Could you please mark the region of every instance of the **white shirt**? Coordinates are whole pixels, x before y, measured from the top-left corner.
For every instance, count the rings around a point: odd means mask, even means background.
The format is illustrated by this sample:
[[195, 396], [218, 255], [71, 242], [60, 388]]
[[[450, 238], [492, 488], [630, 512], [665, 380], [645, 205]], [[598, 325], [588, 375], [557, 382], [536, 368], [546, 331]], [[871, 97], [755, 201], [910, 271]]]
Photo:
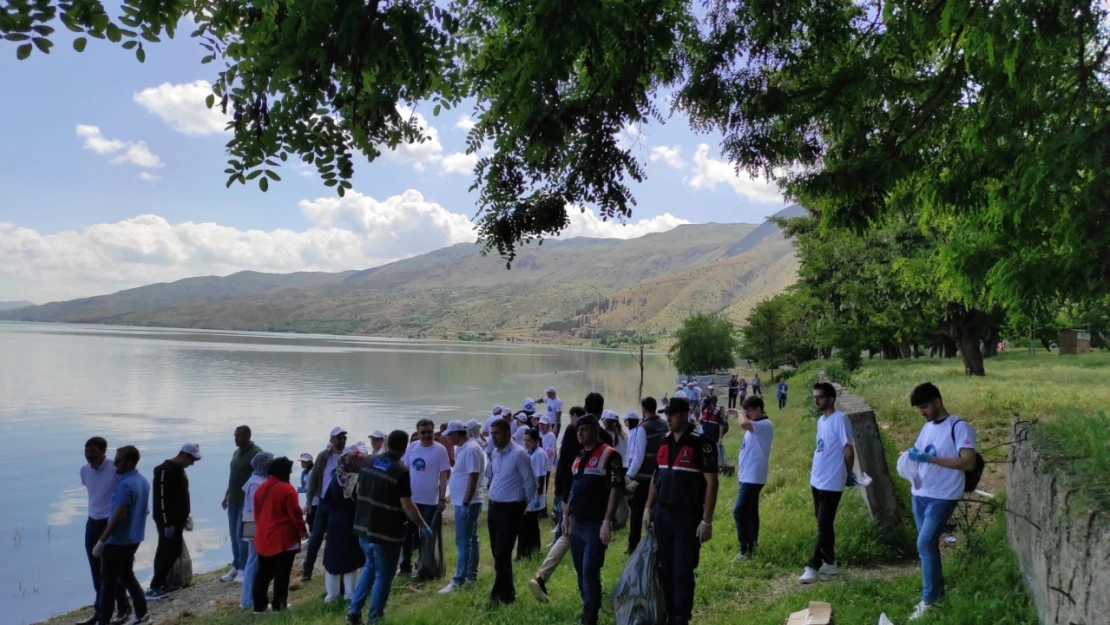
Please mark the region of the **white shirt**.
[[337, 468], [337, 462], [341, 454], [329, 453], [322, 477], [321, 489], [313, 501], [313, 506], [318, 506], [323, 496], [325, 495], [332, 481], [335, 477]]
[[463, 505], [468, 487], [470, 474], [478, 473], [479, 480], [469, 504], [482, 503], [482, 496], [481, 477], [485, 470], [486, 460], [485, 452], [477, 440], [472, 439], [466, 441], [463, 445], [456, 448], [455, 461], [448, 482], [448, 489], [452, 503], [457, 506]]
[[[626, 457], [628, 448], [629, 440], [628, 435], [627, 434], [620, 436], [620, 439], [615, 441], [614, 449], [620, 454], [622, 458]], [[614, 436], [615, 440], [618, 437]]]
[[[937, 458], [958, 459], [960, 449], [976, 449], [977, 437], [975, 430], [965, 421], [953, 414], [940, 423], [927, 422], [923, 427], [915, 443], [917, 449], [923, 451], [934, 451]], [[921, 479], [921, 488], [912, 488], [912, 495], [937, 499], [953, 500], [962, 499], [965, 477], [963, 471], [948, 468], [933, 464], [918, 463], [918, 474]]]
[[627, 455], [621, 455], [625, 459], [627, 470], [626, 474], [631, 477], [637, 474], [642, 464], [646, 450], [646, 435], [642, 426], [637, 426], [630, 431], [628, 440], [627, 451]]
[[440, 473], [451, 469], [450, 461], [446, 449], [442, 444], [434, 442], [426, 448], [418, 441], [410, 444], [402, 459], [402, 463], [409, 468], [410, 481], [413, 503], [427, 505], [437, 505], [439, 501], [439, 487]]
[[[242, 516], [242, 521], [254, 521], [253, 506], [253, 500], [259, 486], [269, 479], [252, 473], [251, 477], [247, 481], [243, 486], [243, 490], [245, 494]], [[250, 538], [243, 538], [244, 541], [253, 540]]]
[[518, 445], [524, 447], [524, 438], [529, 426], [522, 424], [518, 423], [516, 430], [512, 434], [513, 441]]
[[491, 434], [491, 428], [493, 423], [498, 420], [504, 418], [499, 415], [492, 415], [485, 423], [481, 431], [488, 436], [484, 446], [484, 451], [488, 454], [492, 453], [494, 446]]
[[536, 478], [540, 478], [547, 475], [549, 468], [549, 461], [546, 454], [541, 448], [537, 447], [533, 452], [528, 452], [533, 471]]
[[111, 460], [105, 459], [97, 470], [88, 463], [80, 468], [81, 483], [86, 487], [88, 494], [88, 517], [96, 520], [106, 520], [112, 515], [111, 502], [118, 481], [115, 468]]
[[544, 399], [547, 409], [547, 414], [554, 424], [557, 422], [557, 418], [556, 413], [561, 413], [563, 404], [562, 399], [558, 397], [554, 398], [549, 398], [545, 397]]
[[774, 437], [774, 427], [769, 418], [751, 422], [754, 430], [745, 432], [737, 463], [738, 471], [738, 479], [739, 483], [766, 484], [768, 472], [769, 459]]
[[541, 444], [544, 451], [547, 455], [550, 462], [554, 462], [557, 451], [557, 443], [556, 436], [554, 432], [549, 431], [541, 436]]
[[843, 454], [845, 446], [854, 445], [852, 426], [846, 415], [836, 410], [831, 416], [819, 416], [816, 437], [816, 445], [813, 457], [810, 482], [811, 486], [820, 490], [839, 492], [844, 492], [847, 479], [847, 470]]
[[503, 449], [494, 449], [490, 462], [486, 468], [486, 476], [491, 480], [488, 492], [489, 502], [507, 503], [527, 501], [534, 496], [536, 489], [536, 480], [528, 453], [518, 445], [511, 443]]

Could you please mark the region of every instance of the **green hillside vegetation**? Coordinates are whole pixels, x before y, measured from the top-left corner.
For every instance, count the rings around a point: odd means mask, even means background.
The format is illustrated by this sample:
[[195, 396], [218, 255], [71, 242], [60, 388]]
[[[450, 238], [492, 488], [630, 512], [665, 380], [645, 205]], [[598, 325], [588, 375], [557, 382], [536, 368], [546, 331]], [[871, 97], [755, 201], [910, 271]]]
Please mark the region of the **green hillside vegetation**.
[[[773, 223], [684, 225], [671, 230], [626, 240], [581, 238], [548, 241], [521, 248], [509, 271], [500, 258], [482, 255], [480, 245], [462, 244], [361, 272], [276, 275], [244, 272], [223, 278], [196, 278], [134, 289], [107, 296], [55, 303], [0, 315], [7, 319], [143, 325], [171, 327], [330, 333], [412, 337], [473, 336], [480, 332], [498, 337], [587, 339], [608, 332], [625, 330], [654, 335], [671, 334], [689, 314], [744, 310], [760, 299], [782, 291], [793, 281], [796, 265], [792, 246]], [[801, 211], [794, 206], [779, 213], [793, 216]]]
[[26, 300], [21, 300], [17, 301], [0, 301], [0, 311], [11, 310], [33, 306], [34, 306], [34, 303]]

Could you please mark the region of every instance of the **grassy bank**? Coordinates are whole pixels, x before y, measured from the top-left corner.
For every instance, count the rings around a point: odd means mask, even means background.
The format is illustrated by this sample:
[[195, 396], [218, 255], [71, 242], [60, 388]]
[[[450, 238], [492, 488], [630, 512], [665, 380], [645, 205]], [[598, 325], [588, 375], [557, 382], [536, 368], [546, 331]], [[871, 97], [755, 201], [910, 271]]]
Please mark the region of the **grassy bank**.
[[[753, 562], [735, 562], [736, 540], [732, 528], [731, 510], [738, 486], [732, 479], [723, 480], [714, 526], [715, 537], [702, 551], [694, 620], [700, 625], [778, 625], [789, 612], [803, 608], [810, 599], [832, 602], [840, 624], [873, 625], [883, 611], [898, 625], [902, 625], [919, 596], [920, 582], [911, 535], [883, 536], [871, 526], [861, 498], [854, 492], [845, 497], [837, 523], [837, 549], [845, 570], [844, 579], [801, 588], [795, 581], [811, 548], [815, 532], [807, 478], [816, 424], [809, 414], [808, 391], [796, 380], [790, 405], [783, 413], [772, 412], [777, 431], [770, 478], [762, 499], [761, 546]], [[967, 379], [958, 360], [870, 361], [853, 378], [850, 385], [873, 404], [892, 454], [911, 445], [922, 422], [906, 401], [911, 387], [926, 379], [939, 385], [950, 410], [974, 423], [985, 447], [1002, 441], [1014, 414], [1053, 423], [1067, 418], [1066, 408], [1088, 415], [1110, 403], [1110, 355], [1100, 354], [1074, 358], [1045, 355], [1007, 354], [987, 362], [987, 378]], [[517, 604], [489, 612], [486, 606], [492, 575], [486, 532], [483, 525], [480, 579], [477, 585], [443, 598], [435, 593], [445, 582], [415, 584], [397, 579], [385, 622], [400, 625], [481, 623], [495, 625], [571, 624], [580, 608], [572, 563], [568, 557], [548, 585], [554, 602], [542, 607], [527, 594], [526, 583], [541, 560], [516, 565]], [[966, 538], [959, 535], [954, 546], [945, 545], [948, 598], [923, 623], [930, 625], [1034, 625], [1037, 621], [1006, 540], [1004, 522], [999, 518], [984, 527], [975, 551], [965, 550]], [[259, 618], [232, 608], [179, 621], [193, 625], [233, 625], [259, 622], [304, 625], [334, 625], [343, 619], [343, 605], [324, 606], [320, 600], [324, 590], [319, 579], [293, 593], [291, 612]], [[625, 532], [619, 532], [609, 552], [603, 578], [605, 588], [612, 589], [624, 564]], [[455, 565], [452, 529], [447, 527], [446, 548], [449, 569]], [[740, 439], [736, 430], [725, 441], [730, 456], [734, 459]], [[1070, 449], [1080, 446], [1097, 447], [1088, 436], [1063, 442]], [[605, 606], [601, 622], [612, 623], [611, 607]], [[1104, 446], [1090, 453], [1105, 453], [1105, 435], [1096, 441]], [[997, 486], [1003, 465], [993, 465]], [[544, 525], [544, 536], [550, 538], [550, 523]], [[992, 453], [1005, 456], [1005, 447]]]

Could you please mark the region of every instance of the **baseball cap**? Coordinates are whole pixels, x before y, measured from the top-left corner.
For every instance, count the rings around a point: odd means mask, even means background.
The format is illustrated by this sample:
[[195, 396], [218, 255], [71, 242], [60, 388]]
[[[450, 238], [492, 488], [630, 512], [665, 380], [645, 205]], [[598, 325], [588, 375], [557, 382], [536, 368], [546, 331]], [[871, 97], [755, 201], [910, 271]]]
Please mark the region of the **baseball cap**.
[[589, 414], [583, 416], [579, 417], [575, 423], [575, 428], [586, 426], [592, 426], [596, 427], [600, 424], [596, 416]]
[[546, 393], [556, 393], [556, 391], [555, 387], [548, 387], [545, 392]]
[[461, 421], [453, 420], [448, 423], [444, 433], [448, 434], [456, 432], [466, 432], [467, 428]]
[[478, 421], [475, 419], [471, 419], [466, 423], [466, 427], [468, 430], [475, 427], [480, 425]]
[[525, 412], [535, 412], [535, 401], [531, 398], [526, 398], [522, 405], [522, 410]]
[[347, 432], [344, 428], [337, 426], [332, 429], [330, 433], [330, 437], [333, 438], [343, 434], [347, 434]]
[[542, 415], [539, 421], [541, 424], [554, 425], [554, 419], [547, 415]]
[[615, 421], [619, 420], [619, 416], [615, 412], [611, 410], [606, 410], [602, 412], [601, 420], [608, 420]]
[[672, 400], [673, 402], [673, 399], [688, 399], [688, 395], [683, 391], [678, 391], [673, 395]]
[[666, 414], [670, 415], [673, 414], [678, 414], [690, 411], [690, 405], [688, 401], [685, 397], [679, 397], [675, 396], [668, 404], [666, 410]]
[[385, 434], [380, 430], [376, 430], [368, 436], [370, 438], [385, 439]]
[[520, 412], [515, 415], [515, 418], [519, 421], [523, 422], [527, 422], [529, 418], [529, 415], [524, 412]]
[[492, 411], [492, 415], [501, 415], [503, 411], [503, 407], [499, 405], [494, 405]]
[[199, 444], [195, 443], [185, 443], [180, 450], [180, 452], [185, 453], [191, 456], [196, 460], [202, 459], [202, 455], [201, 453]]
[[313, 458], [311, 454], [307, 453], [302, 453], [299, 457], [299, 461], [309, 462], [313, 461]]
[[632, 420], [641, 420], [641, 415], [635, 411], [629, 410], [631, 411], [627, 411], [623, 418], [625, 421]]
[[713, 384], [709, 384], [708, 387], [709, 390], [714, 390], [714, 388], [715, 388]]

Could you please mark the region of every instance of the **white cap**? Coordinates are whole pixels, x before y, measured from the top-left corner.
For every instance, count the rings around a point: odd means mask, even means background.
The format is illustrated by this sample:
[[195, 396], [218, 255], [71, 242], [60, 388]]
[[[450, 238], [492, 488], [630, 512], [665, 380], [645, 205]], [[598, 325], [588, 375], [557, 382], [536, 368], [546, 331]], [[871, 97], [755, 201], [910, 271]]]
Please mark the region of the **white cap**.
[[529, 419], [529, 415], [523, 412], [522, 412], [515, 414], [515, 418], [520, 421], [526, 423]]
[[638, 413], [632, 410], [630, 410], [625, 413], [624, 418], [625, 421], [632, 420], [639, 420], [643, 417]]
[[330, 434], [330, 438], [333, 438], [342, 434], [347, 434], [347, 432], [344, 428], [337, 426], [332, 429]]
[[541, 424], [554, 425], [554, 419], [548, 415], [544, 415], [540, 417], [539, 422]]
[[384, 433], [380, 430], [375, 430], [374, 432], [369, 435], [369, 438], [385, 439], [386, 437]]
[[682, 392], [681, 390], [676, 392], [673, 396], [673, 398], [679, 398], [688, 399], [688, 395], [683, 390]]
[[299, 460], [305, 462], [309, 462], [313, 461], [313, 458], [311, 454], [307, 453], [302, 453], [299, 458]]
[[478, 421], [475, 419], [471, 419], [466, 423], [466, 427], [468, 430], [475, 427], [480, 425]]
[[548, 387], [545, 392], [546, 393], [556, 393], [556, 391], [555, 387]]
[[601, 420], [606, 421], [606, 420], [617, 421], [619, 420], [619, 416], [614, 411], [610, 410], [606, 410], [602, 412]]
[[522, 405], [522, 411], [530, 413], [535, 411], [535, 401], [531, 398], [526, 398]]
[[180, 452], [185, 453], [191, 456], [196, 460], [202, 459], [202, 455], [201, 453], [199, 444], [195, 443], [185, 443], [180, 450]]
[[714, 389], [714, 385], [713, 384], [709, 384], [708, 387], [708, 389], [712, 390]]
[[448, 423], [446, 428], [443, 434], [450, 434], [456, 432], [466, 432], [468, 427], [458, 420], [453, 420]]
[[492, 415], [501, 415], [503, 411], [503, 407], [499, 405], [494, 405], [492, 411]]

